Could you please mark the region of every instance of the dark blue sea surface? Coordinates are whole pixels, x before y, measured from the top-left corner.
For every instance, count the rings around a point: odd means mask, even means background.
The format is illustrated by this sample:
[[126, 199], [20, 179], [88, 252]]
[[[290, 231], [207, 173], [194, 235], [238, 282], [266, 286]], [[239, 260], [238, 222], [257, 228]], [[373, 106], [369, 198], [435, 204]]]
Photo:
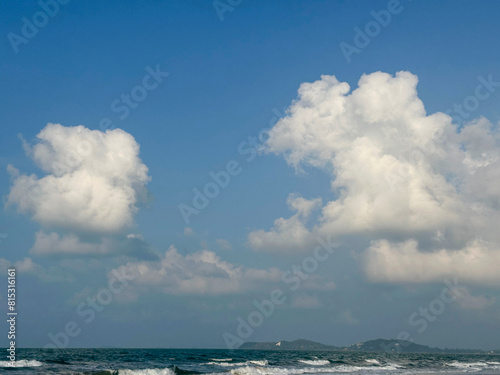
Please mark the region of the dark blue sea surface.
[[413, 354], [367, 353], [323, 351], [274, 351], [238, 350], [176, 349], [18, 349], [16, 367], [10, 367], [8, 361], [0, 361], [0, 373], [21, 375], [30, 374], [77, 374], [100, 375], [182, 375], [209, 374], [236, 375], [257, 375], [346, 374], [468, 374], [472, 373], [483, 374], [500, 374], [500, 355], [472, 354]]

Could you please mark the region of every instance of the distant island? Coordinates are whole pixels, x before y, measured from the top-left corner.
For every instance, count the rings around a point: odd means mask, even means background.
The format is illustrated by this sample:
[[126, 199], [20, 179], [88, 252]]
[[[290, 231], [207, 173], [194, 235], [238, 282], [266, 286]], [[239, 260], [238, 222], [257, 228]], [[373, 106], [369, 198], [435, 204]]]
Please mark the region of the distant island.
[[271, 350], [340, 350], [343, 348], [323, 344], [308, 340], [302, 339], [292, 341], [266, 342], [247, 342], [242, 344], [239, 348], [240, 349]]
[[373, 352], [406, 353], [447, 353], [452, 354], [471, 353], [486, 354], [484, 353], [500, 354], [500, 350], [490, 351], [485, 351], [477, 349], [443, 349], [416, 344], [410, 341], [391, 339], [376, 339], [358, 343], [344, 347], [338, 347], [324, 344], [304, 339], [293, 340], [295, 341], [259, 342], [247, 342], [242, 344], [238, 349], [257, 350], [312, 350], [335, 351]]

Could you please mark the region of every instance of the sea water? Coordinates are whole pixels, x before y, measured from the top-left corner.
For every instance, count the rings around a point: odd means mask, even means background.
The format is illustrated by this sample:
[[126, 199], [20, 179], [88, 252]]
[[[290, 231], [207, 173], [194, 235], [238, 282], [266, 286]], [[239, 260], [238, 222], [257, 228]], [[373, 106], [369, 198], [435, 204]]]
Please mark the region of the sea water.
[[0, 361], [0, 373], [21, 375], [34, 374], [77, 374], [100, 375], [184, 375], [207, 374], [236, 375], [256, 375], [347, 374], [464, 374], [500, 374], [500, 355], [474, 354], [422, 354], [368, 353], [324, 351], [271, 351], [249, 350], [167, 349], [18, 349], [18, 360], [13, 368], [8, 361]]

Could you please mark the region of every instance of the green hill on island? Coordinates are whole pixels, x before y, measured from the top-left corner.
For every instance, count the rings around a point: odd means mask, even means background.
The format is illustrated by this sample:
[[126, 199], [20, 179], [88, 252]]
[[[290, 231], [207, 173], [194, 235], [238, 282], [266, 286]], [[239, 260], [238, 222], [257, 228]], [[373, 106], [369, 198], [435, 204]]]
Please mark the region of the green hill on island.
[[292, 341], [287, 341], [285, 340], [277, 342], [248, 342], [241, 345], [238, 349], [270, 350], [338, 350], [342, 348], [329, 345], [327, 345], [308, 340], [302, 339]]
[[410, 341], [390, 339], [376, 339], [358, 343], [344, 347], [337, 347], [303, 339], [293, 340], [295, 341], [261, 342], [247, 342], [241, 345], [238, 349], [257, 350], [313, 350], [336, 351], [376, 352], [403, 353], [485, 353], [484, 351], [472, 349], [443, 349], [416, 344]]

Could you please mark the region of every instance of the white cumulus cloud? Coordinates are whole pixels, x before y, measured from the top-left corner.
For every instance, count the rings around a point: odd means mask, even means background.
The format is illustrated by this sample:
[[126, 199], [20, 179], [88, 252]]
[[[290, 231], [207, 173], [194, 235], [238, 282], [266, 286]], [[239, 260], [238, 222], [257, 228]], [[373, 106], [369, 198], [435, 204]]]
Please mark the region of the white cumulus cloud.
[[46, 248], [49, 244], [59, 252], [104, 252], [106, 249], [80, 243], [83, 236], [125, 235], [124, 231], [132, 225], [134, 215], [138, 210], [137, 203], [146, 197], [147, 192], [145, 187], [150, 179], [147, 166], [139, 159], [139, 145], [131, 135], [120, 129], [103, 132], [89, 129], [83, 126], [65, 127], [59, 124], [48, 124], [37, 136], [37, 141], [32, 147], [25, 146], [29, 155], [45, 174], [41, 177], [21, 174], [10, 165], [9, 170], [14, 181], [7, 199], [7, 205], [16, 205], [21, 212], [31, 215], [32, 219], [39, 223], [44, 231], [51, 231], [51, 233], [37, 233], [37, 242], [34, 247], [34, 252], [48, 252]]
[[290, 194], [287, 201], [288, 205], [290, 209], [296, 211], [296, 214], [289, 218], [279, 218], [274, 221], [274, 226], [270, 231], [260, 230], [251, 232], [248, 237], [248, 242], [251, 247], [258, 250], [271, 250], [275, 251], [310, 250], [311, 245], [315, 239], [306, 226], [309, 217], [312, 211], [321, 205], [321, 199], [308, 200], [295, 194]]
[[[121, 274], [126, 274], [137, 287], [153, 288], [167, 294], [208, 294], [215, 295], [235, 293], [251, 289], [263, 283], [276, 282], [281, 281], [281, 273], [277, 268], [263, 269], [246, 268], [232, 264], [222, 260], [212, 251], [204, 250], [183, 256], [173, 245], [161, 256], [159, 261], [129, 262], [115, 270]], [[109, 277], [113, 277], [113, 272], [110, 272]]]
[[[292, 250], [294, 242], [305, 244], [312, 236], [360, 236], [373, 242], [366, 256], [375, 263], [365, 262], [367, 274], [374, 280], [401, 280], [403, 276], [396, 266], [408, 262], [406, 280], [429, 281], [454, 272], [465, 272], [471, 280], [489, 282], [492, 276], [489, 271], [481, 274], [479, 266], [467, 271], [466, 261], [472, 256], [480, 258], [476, 261], [486, 266], [489, 261], [498, 269], [500, 236], [496, 227], [500, 217], [500, 189], [496, 188], [500, 174], [500, 131], [483, 117], [459, 127], [444, 113], [427, 114], [417, 92], [418, 77], [405, 71], [393, 75], [378, 72], [362, 76], [356, 89], [351, 92], [348, 84], [337, 80], [334, 76], [323, 76], [316, 82], [302, 84], [298, 91], [298, 98], [292, 102], [284, 118], [280, 119], [270, 131], [265, 147], [267, 151], [281, 156], [297, 170], [320, 168], [331, 176], [330, 186], [335, 197], [323, 205], [318, 219], [307, 228], [304, 220], [309, 211], [302, 215], [297, 207], [290, 205], [297, 213], [290, 217], [276, 219], [273, 229], [252, 231], [248, 237], [250, 246], [259, 250]], [[431, 270], [424, 270], [420, 264], [429, 263]], [[437, 260], [441, 271], [431, 265]], [[411, 266], [412, 259], [418, 262], [416, 267]], [[395, 270], [396, 276], [391, 276], [389, 270]], [[404, 259], [396, 260], [398, 253]]]
[[499, 249], [484, 241], [476, 240], [469, 243], [462, 249], [443, 249], [432, 251], [419, 251], [417, 241], [413, 240], [397, 243], [393, 243], [386, 240], [378, 240], [373, 242], [364, 255], [364, 265], [367, 275], [372, 281], [389, 282], [424, 282], [433, 281], [440, 282], [448, 278], [457, 278], [462, 282], [481, 284], [494, 286], [500, 284], [500, 273], [498, 272], [500, 263], [500, 253]]

